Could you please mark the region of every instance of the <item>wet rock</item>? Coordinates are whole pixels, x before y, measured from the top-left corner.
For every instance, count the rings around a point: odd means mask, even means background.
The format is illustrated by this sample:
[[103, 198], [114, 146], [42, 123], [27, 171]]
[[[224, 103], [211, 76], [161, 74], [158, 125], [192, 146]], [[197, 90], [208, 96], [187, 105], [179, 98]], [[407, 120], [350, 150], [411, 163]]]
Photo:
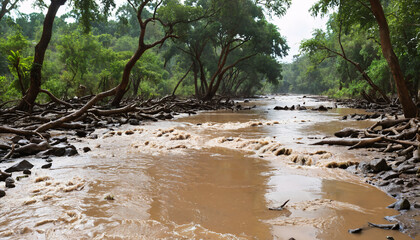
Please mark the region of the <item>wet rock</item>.
[[373, 172], [376, 173], [389, 170], [392, 168], [390, 167], [389, 167], [385, 159], [374, 159], [374, 160], [370, 162], [371, 167], [370, 167]]
[[87, 135], [87, 131], [83, 130], [79, 130], [81, 129], [77, 130], [76, 131], [76, 136], [81, 137], [86, 137]]
[[30, 175], [31, 173], [31, 171], [29, 170], [24, 170], [23, 173], [24, 174]]
[[411, 206], [409, 201], [406, 199], [402, 199], [398, 201], [395, 204], [394, 209], [399, 210], [397, 211], [405, 210], [409, 210]]
[[88, 147], [84, 147], [83, 150], [85, 153], [90, 151], [92, 150]]
[[73, 156], [78, 154], [77, 150], [76, 149], [72, 147], [69, 147], [65, 149], [65, 155], [68, 156]]
[[280, 106], [276, 106], [275, 105], [274, 110], [283, 110], [284, 108]]
[[61, 143], [55, 146], [51, 149], [50, 148], [49, 154], [55, 156], [64, 156], [65, 154], [65, 153], [67, 146], [66, 144]]
[[7, 179], [6, 177], [5, 184], [6, 188], [14, 188], [15, 186], [15, 181], [12, 177], [8, 177]]
[[128, 122], [131, 126], [132, 125], [136, 126], [140, 124], [140, 122], [136, 119], [131, 118], [131, 119], [128, 120]]
[[98, 139], [98, 134], [91, 134], [89, 137], [89, 139]]
[[244, 103], [248, 103], [249, 101], [249, 99], [245, 99], [244, 102]]
[[7, 173], [0, 170], [0, 181], [4, 181], [9, 177], [13, 176], [12, 175], [11, 173]]
[[34, 165], [33, 165], [29, 162], [26, 160], [22, 160], [22, 161], [12, 166], [5, 170], [5, 171], [9, 173], [13, 172], [17, 172], [25, 170], [32, 169]]
[[327, 107], [326, 107], [322, 105], [321, 105], [318, 107], [313, 109], [313, 110], [324, 111], [328, 111]]
[[0, 189], [0, 198], [4, 197], [6, 194], [6, 192], [4, 190]]
[[44, 140], [38, 137], [32, 137], [30, 140], [31, 143], [39, 144], [40, 143], [44, 141]]
[[413, 207], [419, 209], [420, 209], [420, 204], [419, 203], [415, 203]]
[[387, 180], [392, 179], [399, 177], [399, 173], [398, 173], [391, 171], [386, 173], [382, 176], [383, 178], [383, 180]]
[[357, 228], [355, 229], [349, 229], [348, 232], [352, 234], [361, 233], [363, 229], [364, 228]]
[[44, 160], [49, 163], [54, 161], [49, 157]]
[[47, 169], [51, 168], [52, 164], [53, 163], [48, 163], [46, 164], [41, 166], [42, 169]]

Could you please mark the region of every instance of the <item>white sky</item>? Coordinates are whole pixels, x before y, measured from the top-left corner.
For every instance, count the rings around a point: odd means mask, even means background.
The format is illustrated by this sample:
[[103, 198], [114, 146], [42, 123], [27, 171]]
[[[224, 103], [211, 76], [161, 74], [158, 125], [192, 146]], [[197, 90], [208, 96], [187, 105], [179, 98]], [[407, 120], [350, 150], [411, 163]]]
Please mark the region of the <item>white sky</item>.
[[[313, 4], [319, 0], [292, 0], [292, 5], [288, 10], [285, 16], [279, 19], [274, 17], [271, 21], [278, 26], [281, 34], [283, 36], [287, 39], [288, 44], [290, 48], [288, 56], [281, 60], [283, 62], [292, 62], [294, 55], [298, 54], [299, 50], [299, 45], [302, 40], [310, 38], [314, 29], [319, 28], [325, 29], [325, 25], [328, 19], [326, 17], [322, 18], [318, 17], [316, 18], [312, 17], [308, 11]], [[35, 11], [39, 11], [39, 9], [34, 9], [31, 5], [32, 1], [26, 1], [21, 4], [20, 11], [25, 13], [29, 13]], [[58, 15], [60, 15], [66, 12], [66, 6], [60, 8]], [[123, 2], [123, 0], [115, 0], [118, 2]]]
[[327, 21], [327, 17], [322, 18], [320, 17], [315, 18], [309, 14], [309, 10], [312, 5], [319, 0], [292, 0], [292, 4], [283, 18], [273, 20], [272, 22], [278, 26], [281, 34], [283, 36], [287, 39], [288, 44], [290, 48], [289, 55], [281, 61], [288, 62], [292, 62], [294, 55], [298, 54], [300, 42], [304, 39], [308, 39], [311, 38], [313, 30], [319, 28], [325, 29]]

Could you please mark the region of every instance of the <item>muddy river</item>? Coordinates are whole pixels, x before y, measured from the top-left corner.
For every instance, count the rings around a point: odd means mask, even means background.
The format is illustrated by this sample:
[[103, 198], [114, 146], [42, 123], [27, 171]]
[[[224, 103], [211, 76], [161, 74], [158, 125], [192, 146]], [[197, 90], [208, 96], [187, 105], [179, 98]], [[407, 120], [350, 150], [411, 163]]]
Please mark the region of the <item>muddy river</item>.
[[[412, 239], [398, 231], [367, 229], [361, 234], [350, 235], [347, 230], [367, 226], [367, 222], [388, 223], [383, 217], [399, 214], [394, 210], [385, 208], [395, 200], [344, 170], [325, 168], [330, 162], [362, 161], [380, 153], [357, 150], [350, 151], [343, 147], [314, 146], [309, 144], [326, 135], [330, 135], [346, 126], [367, 127], [373, 123], [368, 121], [340, 121], [341, 116], [355, 112], [355, 109], [335, 108], [327, 112], [309, 111], [274, 111], [274, 106], [290, 106], [297, 103], [308, 107], [321, 105], [333, 107], [332, 103], [319, 102], [315, 99], [298, 96], [278, 96], [273, 99], [252, 100], [243, 106], [257, 106], [250, 110], [237, 112], [227, 111], [207, 112], [191, 116], [178, 116], [175, 120], [158, 122], [141, 126], [127, 126], [96, 130], [99, 139], [73, 140], [78, 148], [88, 146], [93, 150], [75, 157], [54, 158], [52, 169], [40, 169], [45, 160], [29, 159], [35, 166], [32, 176], [18, 181], [16, 188], [7, 190], [7, 196], [0, 200], [0, 238], [5, 239], [290, 239], [385, 239], [390, 236], [397, 240]], [[286, 200], [290, 200], [283, 211], [272, 211], [267, 208], [281, 206]]]

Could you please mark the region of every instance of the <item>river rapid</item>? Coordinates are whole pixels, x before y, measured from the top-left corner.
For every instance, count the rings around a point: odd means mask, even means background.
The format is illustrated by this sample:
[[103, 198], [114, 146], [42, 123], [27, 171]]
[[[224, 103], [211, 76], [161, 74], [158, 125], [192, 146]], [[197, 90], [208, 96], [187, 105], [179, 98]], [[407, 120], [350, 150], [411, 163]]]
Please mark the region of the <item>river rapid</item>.
[[[367, 121], [340, 121], [341, 116], [361, 111], [347, 108], [333, 108], [327, 112], [311, 111], [273, 111], [274, 106], [289, 106], [298, 104], [309, 107], [321, 105], [335, 107], [329, 102], [320, 102], [315, 98], [299, 96], [277, 96], [273, 98], [254, 99], [242, 106], [257, 106], [247, 111], [224, 111], [204, 112], [191, 116], [178, 116], [175, 120], [152, 123], [139, 126], [125, 126], [108, 129], [96, 129], [97, 139], [74, 139], [73, 143], [80, 148], [88, 146], [92, 151], [73, 157], [54, 158], [52, 169], [41, 169], [44, 159], [27, 159], [35, 165], [32, 175], [17, 182], [16, 188], [7, 190], [7, 195], [0, 200], [0, 238], [5, 239], [287, 239], [292, 237], [298, 240], [311, 239], [385, 239], [389, 235], [399, 240], [412, 239], [397, 231], [369, 228], [358, 234], [349, 234], [347, 230], [367, 226], [367, 221], [380, 224], [388, 222], [383, 217], [399, 214], [395, 210], [385, 208], [395, 200], [356, 176], [341, 169], [332, 169], [324, 167], [331, 162], [360, 162], [381, 154], [362, 150], [348, 150], [344, 147], [315, 146], [310, 144], [345, 127], [366, 128], [374, 123]], [[278, 207], [290, 199], [283, 211], [270, 211], [269, 207]]]

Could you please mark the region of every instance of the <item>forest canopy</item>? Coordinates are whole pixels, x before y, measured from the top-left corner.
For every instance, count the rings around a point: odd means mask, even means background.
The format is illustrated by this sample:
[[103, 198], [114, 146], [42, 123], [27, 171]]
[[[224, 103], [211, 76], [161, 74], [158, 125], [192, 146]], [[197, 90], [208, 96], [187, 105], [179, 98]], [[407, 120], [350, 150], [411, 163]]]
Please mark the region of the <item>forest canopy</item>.
[[[288, 47], [278, 28], [267, 20], [266, 15], [283, 15], [291, 1], [217, 0], [203, 0], [127, 1], [117, 6], [113, 0], [94, 1], [64, 0], [33, 1], [34, 6], [40, 7], [44, 11], [27, 14], [19, 12], [19, 7], [22, 1], [2, 1], [2, 13], [0, 20], [0, 101], [5, 102], [24, 98], [17, 107], [23, 110], [28, 110], [37, 102], [49, 101], [51, 95], [63, 100], [88, 95], [93, 95], [115, 88], [112, 104], [117, 106], [123, 97], [138, 97], [146, 99], [153, 97], [174, 94], [182, 96], [194, 96], [200, 99], [211, 99], [217, 94], [233, 96], [256, 94], [267, 82], [276, 86], [281, 79], [281, 65], [278, 60], [287, 54]], [[67, 12], [59, 16], [55, 15], [59, 8], [67, 8]]]
[[[67, 99], [106, 92], [104, 98], [111, 98], [109, 104], [117, 107], [124, 97], [139, 97], [143, 99], [166, 95], [193, 96], [200, 100], [212, 100], [216, 95], [231, 97], [270, 93], [302, 93], [325, 94], [334, 97], [362, 97], [371, 102], [381, 101], [390, 102], [393, 94], [397, 94], [407, 116], [414, 116], [417, 112], [415, 105], [418, 97], [420, 55], [420, 5], [418, 0], [366, 0], [356, 1], [318, 0], [309, 11], [315, 16], [323, 16], [329, 19], [326, 28], [313, 30], [313, 38], [302, 41], [300, 54], [290, 63], [281, 63], [281, 58], [287, 55], [289, 48], [278, 27], [270, 22], [272, 16], [282, 17], [291, 4], [291, 0], [129, 0], [117, 5], [114, 0], [70, 0], [32, 1], [33, 5], [43, 11], [26, 14], [19, 12], [22, 0], [2, 0], [0, 14], [0, 102], [13, 101], [19, 110], [30, 110], [37, 102], [41, 103], [53, 99]], [[67, 12], [57, 17], [57, 11], [64, 6]]]

